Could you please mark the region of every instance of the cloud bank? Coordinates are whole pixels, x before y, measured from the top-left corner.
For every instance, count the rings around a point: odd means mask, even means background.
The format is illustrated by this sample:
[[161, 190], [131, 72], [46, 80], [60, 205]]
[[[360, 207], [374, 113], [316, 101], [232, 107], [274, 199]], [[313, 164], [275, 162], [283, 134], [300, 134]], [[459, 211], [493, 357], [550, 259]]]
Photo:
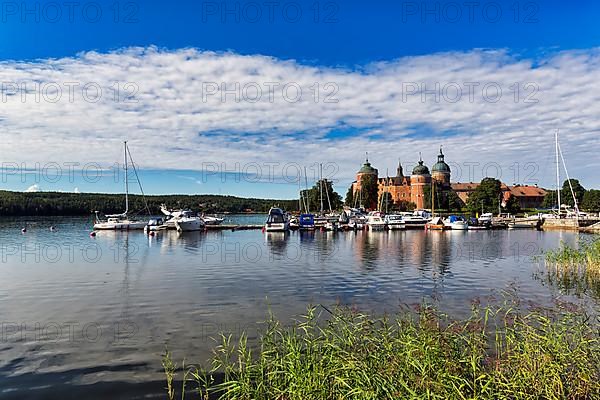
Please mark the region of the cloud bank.
[[48, 163], [95, 163], [109, 165], [122, 160], [120, 141], [128, 139], [138, 165], [143, 168], [201, 170], [206, 163], [225, 163], [225, 168], [234, 169], [235, 163], [297, 163], [305, 166], [320, 162], [337, 164], [336, 179], [350, 182], [368, 150], [371, 161], [384, 173], [388, 167], [392, 175], [399, 159], [406, 163], [405, 171], [417, 162], [420, 151], [428, 164], [434, 164], [439, 145], [444, 145], [447, 160], [453, 168], [453, 180], [481, 179], [485, 167], [489, 175], [497, 175], [495, 164], [501, 167], [501, 178], [508, 183], [539, 180], [541, 185], [553, 185], [553, 132], [560, 128], [562, 147], [572, 176], [580, 177], [587, 186], [599, 186], [597, 177], [600, 123], [598, 116], [600, 54], [599, 50], [559, 52], [536, 60], [521, 59], [501, 50], [434, 54], [348, 68], [323, 67], [258, 55], [205, 52], [194, 49], [166, 50], [151, 47], [125, 49], [109, 53], [85, 52], [74, 57], [23, 62], [7, 61], [0, 63], [1, 100], [0, 105], [0, 158], [3, 162]]

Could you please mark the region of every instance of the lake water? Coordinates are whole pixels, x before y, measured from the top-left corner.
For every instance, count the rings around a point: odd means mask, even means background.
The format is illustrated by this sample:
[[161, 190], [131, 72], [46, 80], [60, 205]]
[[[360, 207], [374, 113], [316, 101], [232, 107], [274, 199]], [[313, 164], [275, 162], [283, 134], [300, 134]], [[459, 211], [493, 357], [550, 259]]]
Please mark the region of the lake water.
[[[308, 304], [347, 304], [366, 310], [394, 312], [401, 305], [429, 301], [458, 316], [463, 316], [473, 299], [499, 293], [504, 289], [518, 288], [521, 298], [545, 305], [561, 292], [533, 276], [538, 267], [530, 258], [545, 248], [555, 247], [562, 241], [575, 244], [579, 235], [567, 232], [507, 231], [433, 232], [416, 231], [265, 234], [260, 231], [215, 231], [180, 235], [167, 231], [150, 238], [140, 232], [100, 232], [96, 238], [90, 238], [90, 218], [0, 219], [0, 399], [44, 399], [165, 398], [160, 356], [168, 346], [176, 360], [205, 361], [219, 331], [248, 331], [253, 340], [257, 321], [264, 320], [269, 307], [282, 319], [301, 314]], [[228, 223], [261, 223], [265, 216], [229, 216]]]

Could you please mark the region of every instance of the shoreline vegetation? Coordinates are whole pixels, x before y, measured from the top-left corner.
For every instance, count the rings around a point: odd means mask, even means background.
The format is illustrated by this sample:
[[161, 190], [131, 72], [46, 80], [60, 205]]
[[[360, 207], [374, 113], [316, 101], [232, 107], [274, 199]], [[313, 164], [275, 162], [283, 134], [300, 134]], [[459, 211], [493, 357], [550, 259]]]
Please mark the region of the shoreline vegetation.
[[596, 235], [590, 240], [582, 241], [577, 249], [561, 241], [560, 246], [556, 249], [548, 251], [544, 254], [544, 258], [548, 282], [568, 294], [573, 294], [579, 296], [586, 294], [595, 299], [600, 300], [600, 235]]
[[574, 304], [557, 301], [552, 308], [535, 307], [524, 310], [516, 299], [495, 306], [482, 306], [477, 302], [472, 303], [471, 317], [456, 320], [427, 305], [403, 309], [394, 316], [374, 316], [347, 308], [338, 308], [332, 311], [322, 306], [308, 308], [306, 313], [289, 327], [270, 315], [259, 335], [258, 344], [252, 347], [244, 334], [234, 343], [232, 337], [222, 333], [206, 369], [192, 365], [177, 365], [168, 350], [163, 358], [168, 398], [239, 400], [402, 399], [406, 398], [449, 399], [585, 399], [600, 398], [600, 321]]
[[[122, 213], [124, 209], [124, 194], [119, 194], [44, 192], [22, 192], [0, 191], [0, 216], [87, 216], [99, 211], [106, 213]], [[298, 209], [298, 200], [290, 200], [246, 198], [224, 195], [146, 195], [145, 199], [152, 215], [160, 215], [160, 205], [165, 204], [171, 208], [179, 208], [190, 209], [207, 213], [266, 213], [271, 206], [278, 205], [286, 209], [294, 211]], [[129, 199], [131, 212], [143, 215], [147, 215], [146, 204], [142, 195], [130, 195]]]

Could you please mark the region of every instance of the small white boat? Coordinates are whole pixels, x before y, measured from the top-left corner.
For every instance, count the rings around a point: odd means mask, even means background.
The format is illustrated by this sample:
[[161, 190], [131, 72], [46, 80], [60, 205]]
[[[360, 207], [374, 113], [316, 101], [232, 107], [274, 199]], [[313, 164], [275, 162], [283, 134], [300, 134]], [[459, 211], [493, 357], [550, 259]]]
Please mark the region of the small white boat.
[[148, 223], [144, 228], [145, 233], [151, 232], [155, 232], [159, 231], [166, 230], [168, 229], [164, 222], [166, 222], [161, 218], [155, 218], [150, 220]]
[[480, 217], [477, 220], [480, 225], [491, 224], [493, 219], [493, 214], [491, 213], [482, 213]]
[[366, 224], [369, 230], [374, 231], [378, 231], [385, 230], [386, 225], [385, 222], [381, 216], [376, 214], [373, 214], [368, 216]]
[[363, 230], [365, 226], [365, 221], [363, 218], [359, 217], [351, 217], [347, 225], [349, 229], [356, 230]]
[[197, 216], [189, 215], [184, 215], [174, 219], [175, 225], [178, 232], [184, 232], [199, 231], [204, 229], [205, 224], [202, 218]]
[[326, 231], [337, 231], [338, 229], [338, 227], [336, 223], [331, 221], [329, 221], [325, 224], [324, 229]]
[[468, 225], [467, 221], [463, 218], [459, 216], [455, 216], [453, 215], [443, 220], [443, 222], [444, 226], [448, 229], [455, 230], [466, 230], [468, 229]]
[[289, 228], [292, 230], [296, 230], [300, 228], [300, 223], [297, 217], [292, 217], [289, 222]]
[[384, 221], [386, 224], [388, 230], [401, 230], [406, 228], [405, 222], [403, 219], [402, 215], [392, 214], [391, 215], [387, 215], [384, 217]]
[[267, 219], [265, 225], [265, 232], [284, 232], [289, 230], [289, 222], [288, 215], [281, 209], [276, 207], [272, 207], [269, 211]]
[[224, 220], [225, 219], [214, 216], [209, 216], [203, 215], [202, 218], [204, 222], [205, 225], [209, 225], [213, 226], [216, 225], [220, 225]]
[[415, 211], [413, 212], [401, 212], [400, 214], [405, 224], [405, 228], [409, 229], [410, 228], [415, 228], [422, 229], [427, 223], [430, 219], [429, 214], [423, 211]]

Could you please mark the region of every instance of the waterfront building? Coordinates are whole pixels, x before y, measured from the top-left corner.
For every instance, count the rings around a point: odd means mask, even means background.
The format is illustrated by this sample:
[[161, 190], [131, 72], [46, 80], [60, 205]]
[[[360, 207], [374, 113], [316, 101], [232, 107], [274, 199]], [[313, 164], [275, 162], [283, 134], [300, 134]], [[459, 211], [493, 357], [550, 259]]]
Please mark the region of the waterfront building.
[[[414, 203], [417, 209], [425, 208], [426, 201], [425, 197], [434, 182], [436, 193], [447, 193], [451, 191], [455, 192], [462, 202], [466, 203], [470, 194], [478, 187], [480, 183], [459, 183], [461, 182], [451, 183], [451, 169], [445, 161], [445, 156], [441, 147], [436, 162], [430, 170], [425, 164], [420, 154], [417, 165], [413, 169], [410, 175], [404, 175], [403, 165], [399, 162], [394, 176], [379, 177], [378, 169], [372, 166], [367, 157], [365, 162], [356, 175], [356, 179], [352, 184], [352, 191], [355, 199], [360, 199], [361, 182], [367, 176], [372, 176], [376, 178], [378, 183], [378, 198], [386, 192], [390, 193], [392, 202], [397, 203], [402, 201]], [[522, 185], [508, 186], [502, 182], [501, 188], [503, 195], [503, 203], [507, 202], [511, 196], [516, 197], [521, 208], [536, 208], [541, 206], [546, 191], [536, 186]]]

